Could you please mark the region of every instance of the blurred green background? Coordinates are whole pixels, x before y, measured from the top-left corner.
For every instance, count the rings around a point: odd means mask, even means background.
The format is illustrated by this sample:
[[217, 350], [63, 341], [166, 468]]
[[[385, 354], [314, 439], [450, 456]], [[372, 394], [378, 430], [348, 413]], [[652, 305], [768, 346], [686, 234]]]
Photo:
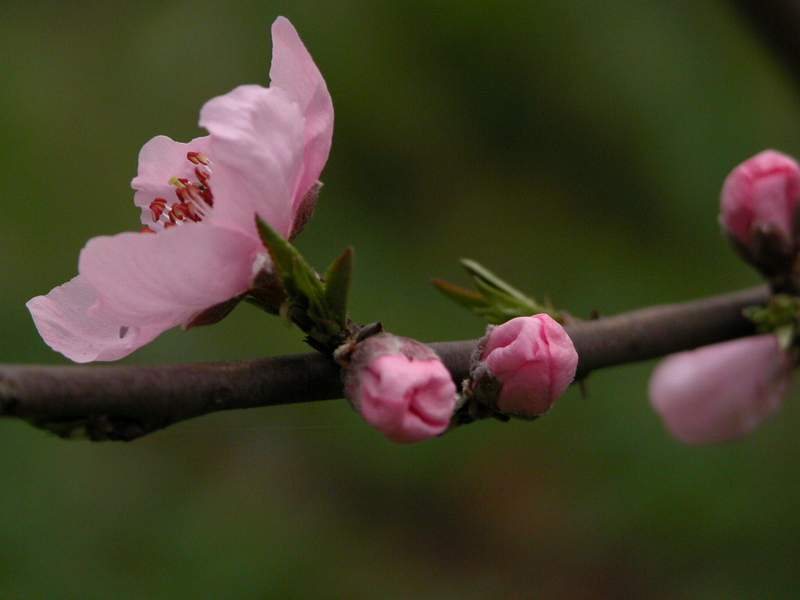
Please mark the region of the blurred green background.
[[[322, 267], [347, 243], [358, 249], [352, 314], [361, 321], [380, 319], [394, 331], [429, 341], [478, 336], [483, 325], [439, 297], [428, 281], [435, 275], [464, 282], [456, 261], [461, 255], [478, 259], [530, 293], [546, 295], [577, 314], [609, 313], [753, 285], [758, 278], [737, 260], [717, 231], [717, 193], [729, 168], [766, 146], [800, 154], [798, 94], [772, 57], [724, 1], [580, 1], [338, 2], [235, 0], [65, 2], [0, 0], [0, 184], [1, 362], [64, 364], [37, 336], [23, 302], [74, 276], [81, 247], [90, 236], [138, 228], [130, 187], [140, 145], [159, 132], [184, 140], [196, 135], [198, 110], [204, 101], [244, 82], [266, 84], [269, 55], [268, 25], [281, 13], [293, 20], [326, 78], [336, 107], [336, 131], [319, 210], [298, 245]], [[534, 423], [482, 423], [415, 447], [392, 445], [362, 423], [342, 401], [207, 416], [130, 444], [67, 443], [15, 421], [0, 421], [0, 469], [6, 481], [0, 499], [0, 598], [129, 598], [406, 597], [679, 598], [796, 597], [800, 521], [796, 401], [745, 442], [711, 448], [689, 449], [668, 438], [647, 402], [648, 364], [594, 373], [587, 397], [572, 389], [547, 418]], [[305, 351], [297, 332], [245, 305], [216, 327], [170, 332], [125, 362], [149, 363], [240, 358]]]

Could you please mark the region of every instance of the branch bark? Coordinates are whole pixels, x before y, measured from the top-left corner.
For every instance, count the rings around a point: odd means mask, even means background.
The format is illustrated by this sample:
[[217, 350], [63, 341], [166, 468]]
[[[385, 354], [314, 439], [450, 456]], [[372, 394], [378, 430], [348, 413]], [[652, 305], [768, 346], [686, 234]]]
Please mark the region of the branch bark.
[[[83, 435], [93, 440], [132, 440], [184, 420], [216, 411], [335, 399], [343, 396], [339, 369], [331, 359], [319, 353], [236, 362], [151, 366], [46, 366], [0, 365], [0, 416], [21, 418], [64, 437]], [[754, 326], [741, 314], [744, 307], [766, 303], [769, 290], [764, 286], [679, 304], [657, 306], [596, 320], [579, 322], [566, 328], [579, 354], [578, 376], [583, 377], [596, 369], [644, 360], [683, 350], [752, 334]], [[431, 343], [457, 382], [466, 377], [476, 340]]]
[[797, 33], [800, 29], [800, 2], [796, 0], [732, 0], [733, 4], [759, 34], [787, 69], [796, 84], [800, 84], [800, 37]]

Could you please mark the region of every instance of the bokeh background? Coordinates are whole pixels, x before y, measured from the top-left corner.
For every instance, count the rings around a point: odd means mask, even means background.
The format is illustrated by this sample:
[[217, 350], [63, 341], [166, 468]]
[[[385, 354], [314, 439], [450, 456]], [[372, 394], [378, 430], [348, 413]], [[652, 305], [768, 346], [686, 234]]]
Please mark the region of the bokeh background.
[[[326, 78], [337, 110], [334, 146], [317, 215], [297, 244], [322, 267], [347, 243], [358, 249], [352, 312], [359, 321], [382, 320], [391, 330], [428, 341], [479, 336], [483, 324], [438, 296], [428, 281], [437, 276], [463, 282], [456, 259], [475, 257], [530, 293], [544, 295], [581, 316], [722, 292], [758, 282], [720, 237], [716, 217], [718, 190], [729, 168], [766, 146], [800, 154], [798, 91], [726, 1], [400, 1], [123, 1], [0, 0], [0, 341], [0, 362], [65, 364], [39, 340], [23, 302], [75, 275], [79, 250], [90, 236], [138, 228], [129, 185], [141, 144], [159, 132], [184, 140], [196, 135], [198, 110], [204, 101], [242, 83], [266, 83], [269, 54], [268, 26], [279, 13], [292, 18]], [[687, 449], [667, 436], [646, 400], [650, 363], [593, 373], [586, 397], [572, 389], [547, 418], [534, 423], [481, 423], [416, 447], [394, 446], [363, 424], [342, 401], [205, 416], [127, 445], [65, 442], [16, 421], [0, 421], [0, 598], [532, 597], [553, 598], [796, 598], [800, 549], [799, 408], [792, 398], [779, 416], [740, 444]], [[215, 327], [170, 332], [124, 362], [141, 363], [231, 359], [305, 351], [297, 332], [245, 305]]]

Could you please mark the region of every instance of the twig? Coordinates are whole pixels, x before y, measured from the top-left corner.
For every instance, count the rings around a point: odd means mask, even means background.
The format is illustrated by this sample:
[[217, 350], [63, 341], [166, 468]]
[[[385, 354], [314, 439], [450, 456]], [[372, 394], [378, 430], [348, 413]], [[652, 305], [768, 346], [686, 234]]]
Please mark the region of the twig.
[[[342, 397], [339, 369], [330, 359], [319, 353], [238, 362], [151, 366], [0, 366], [0, 415], [21, 418], [65, 437], [83, 434], [93, 440], [132, 440], [180, 421], [216, 411], [335, 399]], [[591, 321], [580, 322], [567, 328], [579, 354], [579, 378], [598, 368], [639, 361], [753, 333], [753, 325], [742, 316], [742, 308], [765, 303], [768, 298], [767, 287], [759, 287], [734, 293], [678, 304], [658, 306]], [[432, 343], [457, 382], [466, 376], [475, 340]]]
[[796, 0], [732, 0], [735, 7], [743, 14], [762, 37], [764, 42], [770, 46], [794, 79], [796, 84], [800, 84], [800, 37], [798, 33], [800, 29], [800, 3]]

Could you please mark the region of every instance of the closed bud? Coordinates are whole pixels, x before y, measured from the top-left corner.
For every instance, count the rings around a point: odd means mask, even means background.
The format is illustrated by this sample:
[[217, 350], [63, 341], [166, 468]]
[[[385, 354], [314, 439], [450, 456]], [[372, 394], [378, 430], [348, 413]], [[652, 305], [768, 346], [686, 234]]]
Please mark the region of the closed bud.
[[456, 403], [456, 387], [449, 372], [433, 350], [418, 341], [385, 333], [381, 333], [367, 338], [357, 344], [345, 373], [345, 392], [351, 403], [367, 422], [392, 441], [407, 443], [419, 441], [439, 435], [448, 428]]
[[[472, 364], [470, 389], [483, 398], [476, 399], [483, 404], [495, 404], [490, 409], [504, 414], [527, 418], [534, 418], [546, 412], [565, 391], [574, 379], [578, 362], [578, 355], [572, 341], [562, 326], [547, 314], [543, 313], [527, 317], [518, 317], [498, 326], [490, 326], [485, 337], [481, 341]], [[487, 393], [495, 397], [487, 399]]]
[[800, 200], [800, 166], [790, 157], [773, 150], [766, 150], [747, 160], [735, 168], [725, 180], [721, 194], [721, 209], [720, 220], [735, 246], [746, 259], [769, 277], [787, 277], [792, 267], [797, 245], [797, 207]]

